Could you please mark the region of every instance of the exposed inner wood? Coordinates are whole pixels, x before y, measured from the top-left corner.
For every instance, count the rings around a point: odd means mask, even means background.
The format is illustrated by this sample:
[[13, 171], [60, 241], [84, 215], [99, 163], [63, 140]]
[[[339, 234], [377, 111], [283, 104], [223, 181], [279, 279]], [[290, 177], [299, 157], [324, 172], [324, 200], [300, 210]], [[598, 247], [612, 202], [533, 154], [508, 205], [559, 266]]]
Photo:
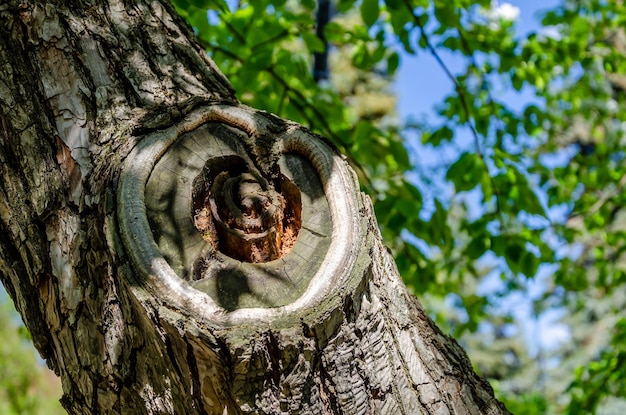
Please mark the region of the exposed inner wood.
[[272, 261], [284, 256], [294, 245], [302, 223], [301, 216], [302, 209], [300, 191], [286, 176], [281, 175], [277, 187], [266, 180], [253, 169], [249, 169], [244, 160], [240, 156], [210, 157], [201, 173], [194, 181], [192, 208], [194, 224], [205, 240], [212, 244], [214, 248], [231, 257], [243, 261], [257, 263]]
[[[177, 277], [188, 281], [194, 289], [209, 295], [216, 305], [230, 312], [241, 309], [279, 307], [292, 303], [302, 296], [329, 254], [333, 224], [329, 204], [315, 166], [305, 151], [288, 143], [284, 147], [278, 163], [278, 174], [272, 182], [277, 193], [287, 200], [296, 201], [301, 208], [283, 215], [283, 247], [286, 253], [276, 260], [256, 263], [237, 259], [225, 254], [211, 238], [217, 235], [208, 197], [209, 192], [203, 197], [194, 196], [194, 189], [201, 188], [197, 182], [226, 170], [237, 176], [255, 169], [255, 165], [247, 155], [243, 142], [245, 135], [240, 129], [226, 126], [218, 122], [209, 122], [180, 136], [162, 153], [150, 172], [146, 184], [129, 193], [130, 200], [135, 200], [137, 192], [144, 192], [146, 212], [150, 232], [147, 236], [154, 239], [160, 253]], [[215, 171], [211, 174], [205, 171], [209, 166]], [[300, 220], [300, 226], [290, 225], [291, 220], [296, 224]], [[143, 163], [132, 163], [137, 167]]]

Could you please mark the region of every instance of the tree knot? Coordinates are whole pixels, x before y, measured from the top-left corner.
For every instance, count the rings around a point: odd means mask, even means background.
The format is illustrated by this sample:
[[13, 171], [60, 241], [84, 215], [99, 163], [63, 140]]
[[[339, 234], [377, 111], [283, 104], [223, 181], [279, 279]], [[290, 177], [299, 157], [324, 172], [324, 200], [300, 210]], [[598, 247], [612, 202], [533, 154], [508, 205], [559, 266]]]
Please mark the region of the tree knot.
[[202, 171], [194, 180], [192, 196], [192, 212], [195, 227], [214, 248], [231, 257], [246, 262], [268, 262], [279, 258], [289, 251], [296, 241], [301, 225], [301, 198], [299, 188], [282, 173], [274, 183], [265, 179], [259, 172], [239, 156], [231, 155], [227, 156], [209, 158]]

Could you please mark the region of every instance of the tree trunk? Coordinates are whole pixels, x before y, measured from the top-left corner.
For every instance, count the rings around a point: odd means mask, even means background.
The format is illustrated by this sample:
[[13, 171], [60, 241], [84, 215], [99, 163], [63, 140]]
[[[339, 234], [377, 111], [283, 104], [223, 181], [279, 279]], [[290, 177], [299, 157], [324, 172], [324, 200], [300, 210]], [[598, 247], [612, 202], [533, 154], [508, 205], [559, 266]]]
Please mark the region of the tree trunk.
[[6, 0], [0, 3], [0, 160], [0, 278], [13, 299], [42, 357], [63, 381], [62, 403], [69, 413], [328, 414], [508, 414], [487, 383], [474, 374], [465, 353], [454, 340], [442, 334], [403, 285], [390, 255], [383, 248], [368, 197], [363, 196], [346, 161], [324, 140], [300, 126], [238, 104], [226, 79], [193, 40], [193, 33], [168, 5], [153, 1], [70, 1], [30, 2]]

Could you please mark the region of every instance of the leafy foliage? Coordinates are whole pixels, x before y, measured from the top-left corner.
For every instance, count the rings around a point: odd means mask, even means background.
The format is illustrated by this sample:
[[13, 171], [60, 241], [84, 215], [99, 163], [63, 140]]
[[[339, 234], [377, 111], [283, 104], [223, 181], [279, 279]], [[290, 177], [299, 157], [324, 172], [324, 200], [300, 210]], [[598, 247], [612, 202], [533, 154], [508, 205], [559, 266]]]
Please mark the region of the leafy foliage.
[[568, 406], [566, 413], [572, 415], [588, 413], [597, 409], [602, 399], [608, 396], [626, 396], [626, 346], [623, 341], [626, 335], [626, 319], [621, 318], [615, 326], [614, 336], [609, 348], [603, 351], [598, 358], [585, 367], [579, 367], [576, 371], [575, 381], [569, 386], [572, 394], [572, 399]]
[[[300, 122], [332, 140], [355, 165], [364, 189], [372, 196], [381, 231], [408, 286], [421, 296], [440, 324], [462, 337], [475, 357], [483, 346], [496, 351], [509, 341], [524, 342], [523, 334], [495, 336], [488, 344], [472, 345], [471, 336], [500, 328], [516, 319], [514, 310], [502, 306], [510, 297], [525, 296], [539, 274], [544, 275], [540, 293], [532, 295], [532, 317], [538, 321], [547, 310], [570, 310], [570, 317], [586, 312], [591, 298], [620, 289], [626, 278], [625, 227], [622, 209], [626, 179], [623, 145], [626, 58], [624, 3], [595, 0], [566, 1], [543, 16], [543, 30], [519, 38], [512, 17], [497, 13], [498, 2], [459, 0], [337, 0], [338, 17], [325, 27], [325, 40], [352, 66], [333, 73], [330, 83], [315, 83], [310, 73], [311, 55], [324, 49], [324, 41], [314, 35], [314, 3], [259, 0], [238, 3], [231, 11], [220, 2], [210, 2], [219, 14], [182, 0], [173, 1], [195, 29], [210, 54], [232, 82], [243, 102]], [[485, 365], [478, 368], [497, 382], [502, 397], [522, 414], [595, 409], [603, 396], [625, 397], [614, 373], [620, 373], [622, 362], [614, 353], [622, 339], [617, 331], [603, 345], [613, 344], [615, 350], [597, 347], [582, 357], [564, 347], [549, 358], [571, 371], [565, 374], [541, 365], [541, 351], [523, 358], [515, 351], [510, 378], [526, 373], [527, 386], [503, 381]], [[359, 80], [388, 79], [401, 67], [403, 56], [430, 54], [450, 81], [451, 91], [436, 108], [438, 117], [428, 122], [399, 121], [391, 108], [370, 112], [353, 104]], [[452, 160], [438, 171], [419, 171], [406, 145], [418, 132], [423, 148], [454, 154]], [[597, 321], [578, 319], [586, 334], [572, 334], [574, 340], [583, 342], [596, 331]], [[445, 64], [444, 54], [461, 57], [461, 69], [453, 70]], [[516, 93], [527, 98], [524, 106], [510, 105], [510, 97]], [[345, 72], [362, 74], [345, 83], [335, 82]], [[612, 317], [621, 312], [615, 305], [603, 311]], [[554, 387], [537, 389], [551, 375]], [[451, 307], [452, 313], [437, 305], [443, 301]]]
[[30, 338], [24, 326], [19, 323], [19, 316], [12, 309], [12, 305], [3, 290], [0, 294], [0, 336], [3, 340], [0, 344], [0, 413], [10, 415], [64, 414], [64, 412], [58, 400], [60, 392], [60, 385], [57, 378], [53, 374], [45, 372], [41, 364], [36, 361], [35, 351], [30, 344]]

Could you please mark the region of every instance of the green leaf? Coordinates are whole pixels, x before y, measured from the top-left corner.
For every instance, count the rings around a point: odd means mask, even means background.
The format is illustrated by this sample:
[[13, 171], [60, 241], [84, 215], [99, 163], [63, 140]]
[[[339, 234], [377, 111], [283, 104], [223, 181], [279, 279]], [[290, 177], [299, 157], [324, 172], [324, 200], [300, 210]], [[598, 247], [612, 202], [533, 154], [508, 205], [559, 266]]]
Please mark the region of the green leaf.
[[311, 11], [315, 10], [317, 5], [315, 0], [301, 0], [300, 3], [303, 7], [310, 11]]
[[367, 27], [371, 27], [378, 19], [380, 11], [379, 4], [378, 0], [362, 0], [360, 10], [363, 21]]
[[172, 2], [175, 6], [179, 12], [184, 11], [186, 12], [191, 6], [187, 0], [172, 0]]
[[504, 257], [508, 266], [513, 273], [517, 274], [521, 272], [521, 261], [524, 256], [525, 250], [517, 241], [509, 241], [507, 245], [504, 250]]
[[187, 2], [196, 7], [201, 9], [212, 10], [216, 10], [224, 12], [229, 10], [225, 0], [187, 0]]
[[390, 153], [393, 157], [394, 164], [398, 166], [401, 170], [408, 170], [411, 168], [409, 155], [406, 148], [401, 140], [397, 140], [392, 137], [388, 139], [389, 149]]
[[320, 52], [318, 53], [324, 52], [325, 48], [324, 42], [316, 35], [312, 33], [307, 32], [303, 32], [301, 35], [309, 51], [314, 52]]
[[341, 13], [345, 13], [349, 11], [353, 7], [356, 2], [356, 0], [339, 0], [337, 3], [337, 10]]
[[434, 12], [437, 20], [443, 24], [447, 27], [455, 28], [460, 26], [460, 16], [455, 6], [455, 2], [435, 2]]
[[404, 217], [409, 218], [416, 218], [419, 212], [420, 207], [419, 204], [412, 200], [405, 200], [401, 199], [396, 202], [395, 207], [397, 211], [401, 213]]
[[398, 35], [399, 38], [406, 52], [413, 55], [417, 53], [411, 44], [410, 33], [409, 31], [403, 29]]
[[374, 205], [375, 212], [380, 224], [382, 225], [386, 225], [387, 220], [391, 217], [391, 213], [395, 203], [394, 197], [388, 197], [384, 199], [377, 201]]
[[397, 233], [401, 232], [407, 222], [407, 217], [403, 215], [399, 212], [395, 210], [394, 211], [395, 213], [393, 214], [387, 223], [387, 227]]
[[447, 223], [448, 213], [448, 209], [437, 199], [435, 199], [435, 211], [432, 216], [430, 222], [429, 234], [430, 242], [431, 243], [442, 248], [449, 244], [451, 239], [451, 234]]
[[535, 192], [531, 188], [525, 175], [520, 172], [517, 168], [510, 166], [510, 168], [513, 172], [514, 178], [511, 188], [509, 192], [509, 196], [519, 209], [529, 213], [538, 215], [545, 216], [545, 212]]
[[360, 44], [356, 49], [352, 58], [352, 62], [354, 66], [360, 69], [366, 69], [371, 65], [371, 60], [369, 52], [365, 44]]
[[543, 129], [542, 126], [544, 118], [545, 118], [544, 113], [540, 108], [535, 105], [528, 105], [524, 110], [524, 123], [523, 121], [524, 128], [527, 134], [531, 136], [537, 136], [543, 133]]
[[370, 121], [360, 120], [355, 127], [353, 137], [353, 141], [358, 145], [368, 145], [372, 140], [372, 136], [374, 133], [374, 127]]
[[391, 15], [389, 19], [393, 30], [395, 34], [399, 36], [403, 31], [407, 31], [407, 27], [413, 22], [411, 14], [407, 13], [405, 9], [396, 10], [392, 10], [388, 9], [388, 11]]
[[380, 42], [378, 46], [373, 51], [370, 55], [371, 56], [372, 64], [376, 64], [380, 62], [385, 56], [387, 52], [387, 49], [384, 43]]
[[507, 242], [503, 236], [499, 235], [497, 236], [492, 236], [491, 239], [491, 244], [490, 242], [491, 249], [494, 253], [496, 255], [501, 257], [504, 256], [504, 252], [507, 245]]
[[454, 185], [457, 192], [466, 191], [470, 190], [480, 184], [483, 175], [486, 174], [486, 170], [482, 161], [477, 154], [464, 152], [456, 162], [451, 165], [446, 174], [446, 180], [451, 181]]
[[539, 265], [539, 259], [535, 255], [528, 251], [526, 251], [523, 255], [521, 260], [520, 269], [521, 273], [530, 278], [534, 277], [536, 275]]
[[265, 48], [258, 51], [254, 52], [247, 64], [256, 69], [263, 69], [268, 68], [272, 64], [273, 58], [273, 48]]
[[391, 11], [399, 10], [403, 8], [402, 0], [385, 0], [385, 3], [388, 10]]
[[394, 75], [399, 66], [400, 62], [400, 57], [398, 53], [396, 52], [392, 52], [387, 58], [387, 73], [390, 75]]
[[441, 144], [442, 141], [449, 142], [453, 137], [453, 131], [447, 126], [443, 126], [435, 131], [430, 135], [424, 135], [422, 140], [425, 145], [427, 143], [437, 147]]
[[443, 47], [448, 49], [452, 51], [456, 51], [463, 50], [461, 46], [461, 40], [456, 36], [448, 36], [440, 45]]
[[324, 37], [328, 40], [326, 41], [341, 45], [347, 41], [348, 41], [350, 36], [347, 34], [346, 30], [343, 26], [336, 22], [329, 22], [324, 29]]
[[490, 239], [484, 234], [479, 234], [474, 237], [467, 246], [465, 252], [469, 259], [474, 260], [478, 259], [486, 252], [489, 247], [490, 243]]

